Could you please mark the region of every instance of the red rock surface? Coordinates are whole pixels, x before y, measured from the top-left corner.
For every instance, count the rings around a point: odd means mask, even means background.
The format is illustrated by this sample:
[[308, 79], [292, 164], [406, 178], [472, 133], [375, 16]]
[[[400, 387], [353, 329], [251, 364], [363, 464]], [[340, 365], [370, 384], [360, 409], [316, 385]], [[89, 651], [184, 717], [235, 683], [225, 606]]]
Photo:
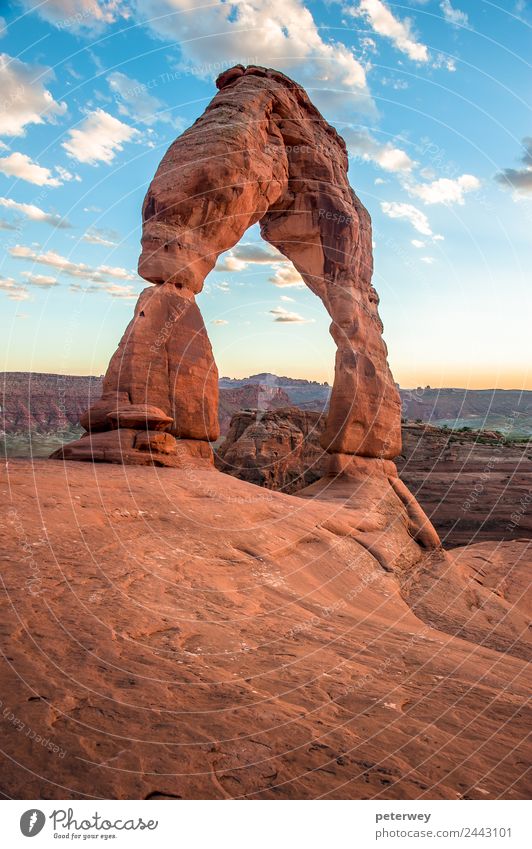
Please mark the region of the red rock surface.
[[[17, 798], [354, 798], [395, 799], [528, 797], [531, 789], [527, 776], [530, 674], [522, 657], [507, 652], [509, 634], [501, 614], [513, 619], [512, 636], [518, 638], [526, 614], [519, 599], [529, 547], [514, 542], [508, 556], [494, 543], [471, 548], [467, 571], [461, 560], [448, 583], [438, 580], [447, 563], [440, 552], [426, 555], [408, 539], [407, 519], [388, 514], [373, 488], [383, 478], [366, 479], [358, 499], [352, 487], [344, 501], [302, 498], [261, 489], [217, 472], [99, 464], [11, 461], [0, 477], [0, 555], [2, 562], [0, 641], [3, 653], [0, 669], [2, 748], [0, 787], [5, 796]], [[387, 572], [362, 539], [379, 524], [382, 542], [402, 540], [418, 558], [404, 571], [398, 562]], [[461, 617], [458, 636], [451, 635], [448, 614], [455, 606]], [[512, 572], [503, 588], [498, 584], [510, 558]], [[473, 586], [478, 588], [468, 624], [467, 612]], [[431, 591], [421, 610], [420, 595], [430, 583]], [[473, 567], [482, 584], [471, 583]]]

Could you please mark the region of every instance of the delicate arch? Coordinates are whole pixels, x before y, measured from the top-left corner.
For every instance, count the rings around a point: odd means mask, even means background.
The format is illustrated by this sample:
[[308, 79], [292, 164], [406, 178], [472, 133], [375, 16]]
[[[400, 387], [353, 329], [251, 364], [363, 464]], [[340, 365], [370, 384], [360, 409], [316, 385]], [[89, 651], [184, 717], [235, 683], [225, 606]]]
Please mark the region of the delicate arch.
[[323, 446], [331, 453], [393, 458], [401, 451], [399, 396], [388, 367], [376, 292], [371, 284], [372, 269], [371, 221], [368, 213], [351, 188], [347, 178], [348, 160], [344, 141], [313, 106], [303, 89], [278, 71], [236, 65], [217, 80], [219, 91], [201, 117], [171, 145], [161, 162], [144, 200], [142, 248], [138, 273], [155, 285], [141, 293], [134, 317], [110, 363], [101, 401], [88, 411], [82, 423], [91, 431], [109, 428], [108, 415], [117, 402], [155, 407], [171, 418], [170, 433], [185, 439], [207, 442], [217, 437], [218, 376], [208, 338], [195, 298], [220, 254], [235, 246], [249, 227], [260, 221], [261, 235], [290, 259], [312, 291], [320, 297], [332, 319], [330, 330], [337, 346], [334, 383]]

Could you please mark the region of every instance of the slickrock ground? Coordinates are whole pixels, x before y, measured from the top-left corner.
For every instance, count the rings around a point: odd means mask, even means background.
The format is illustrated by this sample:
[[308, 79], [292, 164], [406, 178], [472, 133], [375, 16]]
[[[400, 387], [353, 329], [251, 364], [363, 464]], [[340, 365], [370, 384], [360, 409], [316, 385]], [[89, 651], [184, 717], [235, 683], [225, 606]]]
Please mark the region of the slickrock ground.
[[[385, 571], [357, 539], [364, 521], [360, 503], [332, 489], [319, 500], [268, 491], [217, 472], [68, 462], [10, 461], [0, 481], [2, 576], [0, 719], [2, 732], [1, 793], [16, 798], [114, 797], [149, 798], [522, 798], [531, 792], [526, 772], [531, 753], [524, 742], [530, 726], [523, 631], [530, 618], [521, 595], [531, 551], [527, 543], [487, 543], [454, 552], [452, 561], [437, 551], [413, 564], [407, 573]], [[383, 526], [384, 539], [399, 539], [398, 532]]]

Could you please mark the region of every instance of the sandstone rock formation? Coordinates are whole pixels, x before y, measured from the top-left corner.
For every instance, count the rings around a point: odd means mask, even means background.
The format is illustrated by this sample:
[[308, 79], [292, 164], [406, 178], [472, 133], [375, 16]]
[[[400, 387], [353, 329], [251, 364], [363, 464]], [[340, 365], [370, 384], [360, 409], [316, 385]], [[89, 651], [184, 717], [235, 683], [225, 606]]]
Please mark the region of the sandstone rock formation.
[[286, 392], [280, 387], [259, 383], [250, 383], [237, 388], [219, 388], [219, 403], [218, 416], [221, 436], [226, 436], [230, 428], [231, 421], [234, 415], [240, 411], [252, 409], [264, 412], [290, 406], [290, 399]]
[[313, 412], [302, 411], [296, 407], [284, 407], [274, 411], [244, 410], [234, 415], [225, 441], [216, 451], [215, 464], [221, 471], [249, 482], [287, 493], [293, 493], [326, 475], [328, 470], [328, 455], [321, 446], [320, 440], [325, 428], [326, 416]]
[[[208, 339], [195, 299], [220, 254], [234, 246], [249, 227], [259, 221], [263, 237], [293, 262], [310, 289], [320, 297], [332, 319], [331, 333], [337, 345], [335, 376], [323, 446], [330, 453], [389, 459], [400, 451], [400, 401], [387, 362], [376, 293], [371, 283], [373, 269], [370, 216], [351, 188], [347, 178], [348, 162], [345, 143], [314, 107], [303, 89], [280, 72], [252, 66], [236, 66], [218, 77], [219, 92], [202, 115], [167, 151], [147, 192], [143, 208], [143, 230], [139, 274], [156, 286], [144, 291], [106, 374], [101, 401], [87, 415], [83, 423], [91, 435], [102, 430], [110, 413], [127, 398], [131, 404], [157, 406], [173, 420], [167, 430], [176, 437], [207, 443], [217, 438], [217, 373]], [[81, 442], [69, 446], [68, 457], [88, 451]], [[136, 462], [130, 451], [127, 462]]]

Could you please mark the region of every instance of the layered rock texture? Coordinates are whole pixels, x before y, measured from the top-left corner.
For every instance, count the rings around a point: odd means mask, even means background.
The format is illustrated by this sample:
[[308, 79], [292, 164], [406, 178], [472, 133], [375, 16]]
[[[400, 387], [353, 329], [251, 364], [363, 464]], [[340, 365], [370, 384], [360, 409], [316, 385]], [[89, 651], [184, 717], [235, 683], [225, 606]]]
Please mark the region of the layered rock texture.
[[[69, 458], [88, 456], [88, 440], [95, 457], [103, 450], [100, 432], [110, 430], [109, 416], [119, 404], [156, 406], [172, 419], [166, 430], [175, 437], [207, 443], [217, 438], [218, 375], [203, 322], [195, 300], [219, 255], [234, 246], [250, 226], [259, 222], [263, 238], [291, 260], [311, 290], [320, 297], [332, 319], [331, 332], [337, 346], [335, 378], [322, 445], [330, 453], [390, 460], [400, 451], [400, 401], [387, 362], [376, 293], [371, 283], [373, 269], [370, 216], [351, 188], [347, 178], [348, 160], [344, 141], [314, 107], [303, 89], [280, 72], [252, 66], [237, 66], [219, 76], [219, 92], [201, 117], [166, 151], [143, 204], [143, 231], [139, 273], [155, 286], [142, 292], [135, 313], [105, 376], [102, 399], [82, 422], [91, 435], [57, 456]], [[144, 462], [134, 445], [123, 461]]]
[[217, 468], [226, 473], [255, 484], [287, 493], [293, 493], [316, 481], [327, 473], [329, 465], [329, 456], [321, 446], [320, 441], [325, 428], [326, 418], [318, 413], [300, 410], [296, 407], [284, 407], [274, 411], [245, 410], [233, 415], [226, 439], [216, 452], [215, 461]]

